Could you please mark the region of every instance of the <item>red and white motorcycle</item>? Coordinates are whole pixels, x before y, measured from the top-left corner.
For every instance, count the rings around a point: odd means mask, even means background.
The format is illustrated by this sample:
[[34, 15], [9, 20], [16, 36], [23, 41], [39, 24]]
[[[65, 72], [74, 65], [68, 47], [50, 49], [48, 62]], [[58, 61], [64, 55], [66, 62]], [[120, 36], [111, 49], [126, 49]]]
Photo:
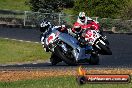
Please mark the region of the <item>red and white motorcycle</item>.
[[112, 55], [112, 53], [109, 47], [109, 43], [106, 37], [107, 36], [102, 36], [98, 31], [94, 30], [86, 29], [88, 30], [85, 30], [84, 34], [83, 34], [85, 38], [85, 42], [86, 41], [91, 45], [92, 45], [94, 51], [99, 54], [106, 55]]

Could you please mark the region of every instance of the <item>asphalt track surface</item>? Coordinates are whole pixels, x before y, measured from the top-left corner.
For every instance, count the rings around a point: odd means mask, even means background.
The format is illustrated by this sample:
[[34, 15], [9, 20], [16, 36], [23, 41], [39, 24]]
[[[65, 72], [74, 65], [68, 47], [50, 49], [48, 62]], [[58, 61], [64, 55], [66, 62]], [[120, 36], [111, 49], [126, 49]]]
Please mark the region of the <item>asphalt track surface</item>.
[[[110, 43], [110, 47], [112, 51], [113, 54], [111, 55], [100, 55], [100, 64], [98, 65], [93, 65], [85, 64], [82, 66], [89, 68], [132, 68], [132, 35], [124, 34], [105, 34], [107, 37]], [[35, 29], [26, 29], [10, 28], [0, 28], [0, 37], [5, 38], [7, 38], [21, 40], [36, 42], [39, 42], [39, 38], [40, 34], [39, 30]], [[5, 69], [18, 69], [20, 70], [24, 68], [25, 69], [61, 69], [72, 69], [78, 67], [76, 66], [68, 66], [65, 64], [64, 63], [60, 63], [56, 66], [51, 66], [50, 62], [44, 62], [40, 63], [31, 63], [23, 64], [7, 65], [0, 65], [0, 68]]]

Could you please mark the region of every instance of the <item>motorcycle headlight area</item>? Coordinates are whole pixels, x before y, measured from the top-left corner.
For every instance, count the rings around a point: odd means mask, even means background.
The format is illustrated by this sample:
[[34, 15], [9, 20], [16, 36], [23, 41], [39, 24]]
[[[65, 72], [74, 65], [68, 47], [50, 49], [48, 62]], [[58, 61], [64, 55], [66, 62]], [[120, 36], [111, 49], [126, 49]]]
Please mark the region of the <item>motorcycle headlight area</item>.
[[90, 38], [87, 40], [87, 42], [88, 44], [93, 45], [94, 43], [94, 39]]

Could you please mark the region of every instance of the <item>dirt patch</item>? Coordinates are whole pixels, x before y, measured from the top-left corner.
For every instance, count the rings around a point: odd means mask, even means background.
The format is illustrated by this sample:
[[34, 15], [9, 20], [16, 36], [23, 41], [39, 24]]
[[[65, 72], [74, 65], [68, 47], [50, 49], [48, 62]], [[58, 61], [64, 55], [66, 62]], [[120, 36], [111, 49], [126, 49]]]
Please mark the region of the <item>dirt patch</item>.
[[[55, 76], [53, 77], [60, 76], [70, 76], [68, 75], [72, 76], [71, 75], [75, 76], [78, 75], [78, 71], [77, 69], [75, 70], [76, 69], [72, 70], [53, 70], [49, 69], [51, 70], [41, 70], [25, 71], [0, 71], [0, 81], [5, 82], [16, 81], [20, 80], [33, 79], [43, 78], [47, 77], [51, 77]], [[98, 69], [94, 70], [90, 69], [85, 71], [87, 71], [87, 74], [130, 74], [131, 76], [132, 72], [132, 69], [109, 69], [111, 70], [105, 69], [106, 70], [101, 69]]]
[[132, 75], [132, 69], [97, 69], [95, 70], [86, 70], [87, 72], [87, 74], [127, 74]]
[[76, 71], [72, 71], [72, 73], [69, 69], [69, 71], [65, 70], [66, 71], [62, 70], [64, 71], [60, 70], [47, 70], [41, 71], [37, 70], [39, 71], [1, 71], [0, 74], [0, 81], [6, 82], [13, 81], [21, 80], [28, 79], [33, 79], [42, 78], [56, 76], [61, 76], [68, 75], [66, 76], [76, 74]]

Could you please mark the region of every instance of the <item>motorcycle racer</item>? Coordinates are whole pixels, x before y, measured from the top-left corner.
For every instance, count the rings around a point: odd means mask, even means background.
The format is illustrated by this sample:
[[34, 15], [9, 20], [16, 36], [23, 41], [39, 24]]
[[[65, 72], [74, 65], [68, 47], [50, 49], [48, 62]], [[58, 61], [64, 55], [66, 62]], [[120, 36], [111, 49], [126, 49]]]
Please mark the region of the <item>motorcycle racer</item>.
[[72, 32], [76, 34], [76, 33], [80, 33], [81, 32], [87, 28], [89, 28], [93, 30], [97, 30], [98, 32], [99, 28], [99, 23], [98, 22], [93, 20], [89, 17], [85, 16], [85, 12], [80, 12], [77, 20], [74, 24], [72, 30]]
[[61, 32], [66, 33], [68, 33], [67, 29], [65, 25], [57, 26], [52, 26], [50, 22], [46, 21], [43, 21], [40, 25], [40, 30], [42, 33], [40, 37], [41, 43], [43, 45], [44, 51], [49, 52], [49, 50], [45, 47], [47, 47], [44, 41], [45, 41], [45, 38], [48, 37], [46, 36], [50, 34], [52, 30], [56, 29]]
[[44, 51], [48, 52], [48, 48], [47, 50], [46, 45], [44, 42], [44, 41], [46, 37], [50, 32], [52, 27], [50, 22], [46, 21], [42, 21], [40, 25], [40, 31], [42, 32], [40, 36], [40, 40], [42, 45], [44, 49]]
[[[74, 24], [72, 30], [71, 28], [71, 33], [70, 34], [77, 38], [82, 44], [80, 44], [85, 46], [85, 43], [87, 45], [87, 49], [85, 49], [89, 52], [93, 51], [92, 50], [92, 46], [88, 43], [85, 42], [85, 34], [83, 33], [86, 29], [90, 29], [94, 30], [99, 31], [99, 27], [100, 27], [98, 22], [96, 21], [95, 21], [89, 17], [85, 16], [85, 12], [80, 12], [76, 22]], [[79, 39], [78, 37], [79, 35]]]
[[98, 22], [94, 20], [89, 17], [85, 16], [85, 12], [80, 12], [78, 17], [77, 22], [74, 23], [71, 33], [72, 32], [71, 34], [74, 36], [76, 36], [76, 34], [81, 34], [82, 37], [84, 37], [84, 34], [82, 32], [88, 28], [88, 29], [95, 30], [100, 34], [101, 34], [104, 41], [109, 45], [109, 42], [107, 40], [105, 35], [104, 35], [102, 30], [100, 30], [100, 27], [99, 22]]
[[[65, 25], [57, 26], [51, 26], [51, 23], [46, 21], [43, 21], [40, 25], [40, 31], [42, 32], [40, 40], [41, 40], [41, 43], [45, 52], [49, 52], [50, 51], [48, 47], [48, 46], [45, 41], [46, 41], [47, 37], [53, 30], [57, 30], [64, 33], [68, 33], [67, 29]], [[55, 53], [51, 53], [50, 62], [53, 64], [51, 65], [56, 65], [58, 63], [62, 61]]]

